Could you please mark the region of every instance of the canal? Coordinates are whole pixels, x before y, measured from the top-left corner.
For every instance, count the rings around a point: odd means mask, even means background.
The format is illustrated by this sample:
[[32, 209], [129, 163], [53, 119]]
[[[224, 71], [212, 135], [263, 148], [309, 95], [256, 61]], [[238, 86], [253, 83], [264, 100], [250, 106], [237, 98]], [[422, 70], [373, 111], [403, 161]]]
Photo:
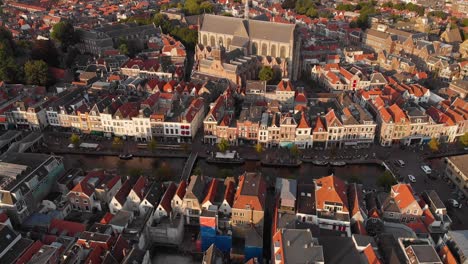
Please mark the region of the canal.
[[[328, 175], [333, 172], [337, 176], [347, 181], [355, 181], [357, 180], [367, 186], [375, 187], [378, 176], [383, 174], [384, 170], [380, 165], [348, 165], [341, 167], [316, 166], [309, 163], [304, 163], [298, 168], [278, 168], [264, 167], [260, 166], [260, 162], [248, 161], [243, 165], [226, 165], [210, 164], [206, 163], [204, 159], [198, 159], [194, 167], [194, 171], [201, 172], [205, 175], [213, 177], [218, 177], [237, 176], [241, 174], [245, 171], [260, 171], [268, 181], [272, 182], [276, 177], [293, 178], [298, 180], [298, 183], [310, 183], [315, 179]], [[112, 156], [97, 156], [75, 155], [68, 154], [63, 155], [66, 168], [76, 167], [80, 167], [86, 170], [91, 170], [97, 168], [102, 168], [108, 170], [114, 170], [122, 175], [128, 175], [140, 171], [145, 175], [160, 174], [164, 174], [167, 180], [178, 180], [185, 163], [185, 159], [181, 158], [135, 158], [126, 161]]]

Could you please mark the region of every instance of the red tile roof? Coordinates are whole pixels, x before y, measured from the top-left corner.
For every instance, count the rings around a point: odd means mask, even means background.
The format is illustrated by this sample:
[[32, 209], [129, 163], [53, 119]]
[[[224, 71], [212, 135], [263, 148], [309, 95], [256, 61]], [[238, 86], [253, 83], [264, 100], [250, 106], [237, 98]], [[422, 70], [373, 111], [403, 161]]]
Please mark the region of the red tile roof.
[[388, 108], [389, 113], [392, 115], [393, 120], [395, 123], [399, 123], [403, 121], [404, 120], [408, 120], [407, 116], [406, 115], [403, 111], [397, 104], [394, 104]]
[[122, 185], [118, 192], [115, 195], [115, 199], [122, 205], [124, 205], [126, 200], [126, 198], [130, 192], [132, 188], [131, 184], [129, 180], [126, 180]]
[[109, 212], [107, 212], [100, 221], [99, 223], [102, 224], [107, 224], [111, 221], [114, 216], [114, 215]]
[[297, 128], [301, 128], [305, 129], [306, 128], [310, 128], [310, 126], [308, 120], [307, 121], [305, 112], [302, 112], [301, 114], [301, 118], [297, 127]]
[[293, 91], [293, 88], [291, 82], [289, 80], [285, 81], [287, 80], [282, 80], [278, 83], [277, 88], [277, 90], [282, 91]]
[[115, 259], [120, 263], [124, 258], [126, 254], [126, 250], [127, 252], [130, 248], [130, 246], [129, 243], [121, 236], [123, 235], [119, 235], [111, 251]]
[[442, 247], [439, 252], [439, 255], [444, 264], [456, 264], [458, 263], [456, 259], [450, 250], [447, 245], [446, 245]]
[[187, 184], [187, 181], [184, 180], [180, 182], [176, 192], [176, 195], [182, 199], [183, 199], [184, 195], [185, 196]]
[[33, 256], [35, 254], [39, 251], [44, 244], [38, 240], [36, 240], [18, 259], [16, 262], [16, 264], [24, 264], [28, 263]]
[[93, 194], [94, 190], [93, 186], [92, 186], [88, 183], [89, 179], [97, 177], [101, 181], [104, 177], [104, 172], [103, 170], [99, 170], [97, 171], [92, 171], [88, 173], [86, 177], [77, 184], [70, 192], [77, 192], [82, 193], [88, 196], [90, 196]]
[[315, 126], [313, 130], [314, 134], [316, 132], [326, 132], [326, 130], [322, 120], [321, 117], [317, 117]]
[[88, 255], [84, 263], [85, 264], [98, 264], [102, 263], [101, 254], [102, 254], [104, 250], [103, 247], [99, 247], [99, 246], [97, 247], [93, 247], [92, 246], [90, 254], [89, 252]]
[[369, 264], [380, 264], [382, 263], [378, 258], [374, 250], [371, 245], [370, 243], [363, 251], [363, 253], [367, 260]]
[[325, 206], [325, 202], [330, 202], [339, 203], [343, 205], [343, 212], [349, 212], [348, 205], [346, 190], [346, 184], [340, 179], [333, 175], [323, 177], [319, 179], [315, 180], [316, 188], [315, 194], [316, 198], [316, 208], [319, 210], [324, 210]]
[[214, 202], [214, 198], [216, 194], [218, 184], [218, 180], [214, 179], [213, 178], [209, 186], [208, 191], [205, 197], [205, 198], [202, 203], [203, 204], [209, 201], [212, 203]]
[[231, 207], [233, 206], [233, 202], [235, 193], [235, 189], [234, 182], [230, 181], [228, 181], [226, 187], [225, 193], [224, 195], [224, 199]]
[[135, 193], [142, 201], [146, 194], [146, 193], [149, 189], [149, 183], [146, 177], [142, 176], [140, 176], [136, 183], [134, 185], [132, 189]]
[[164, 209], [166, 212], [170, 212], [172, 211], [171, 202], [177, 190], [177, 186], [173, 183], [171, 182], [164, 194], [160, 202], [160, 204]]
[[304, 93], [300, 92], [302, 93], [298, 93], [295, 98], [295, 102], [298, 103], [307, 103], [307, 99]]
[[414, 198], [412, 187], [408, 184], [397, 184], [392, 186], [391, 190], [392, 190], [391, 194], [400, 210], [402, 211], [407, 208], [410, 204], [416, 201], [415, 196]]
[[201, 110], [204, 105], [204, 101], [203, 98], [199, 97], [192, 101], [185, 115], [185, 120], [190, 123], [192, 122], [196, 114]]
[[233, 208], [242, 209], [250, 208], [251, 210], [260, 211], [264, 210], [265, 197], [266, 189], [266, 184], [261, 175], [256, 173], [247, 173], [247, 172], [240, 176], [239, 177], [239, 186], [235, 195], [234, 201]]
[[86, 230], [86, 226], [83, 224], [75, 222], [67, 221], [56, 219], [52, 219], [52, 220], [49, 226], [49, 233], [53, 232], [54, 231], [58, 231], [54, 234], [60, 234], [64, 233], [69, 236], [75, 236], [76, 234], [84, 232]]

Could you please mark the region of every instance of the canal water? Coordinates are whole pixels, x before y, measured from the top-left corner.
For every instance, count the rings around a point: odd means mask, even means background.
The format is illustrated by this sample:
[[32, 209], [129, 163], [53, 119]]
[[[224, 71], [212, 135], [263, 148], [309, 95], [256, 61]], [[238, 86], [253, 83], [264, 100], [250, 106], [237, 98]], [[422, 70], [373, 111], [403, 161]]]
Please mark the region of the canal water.
[[[357, 180], [367, 186], [375, 186], [377, 178], [383, 174], [384, 170], [381, 166], [375, 165], [348, 165], [341, 167], [316, 166], [309, 163], [303, 163], [299, 168], [278, 168], [264, 167], [260, 166], [260, 162], [248, 161], [243, 165], [235, 165], [207, 164], [204, 159], [198, 159], [194, 167], [194, 171], [201, 172], [205, 175], [212, 177], [218, 177], [237, 176], [246, 171], [257, 171], [262, 173], [271, 183], [277, 177], [291, 178], [297, 179], [299, 183], [312, 183], [313, 180], [333, 173], [337, 176], [348, 181], [355, 181]], [[137, 171], [142, 171], [145, 175], [158, 174], [165, 174], [168, 180], [178, 180], [185, 163], [185, 158], [134, 158], [131, 160], [120, 160], [118, 157], [108, 156], [67, 155], [63, 155], [66, 168], [76, 167], [80, 167], [86, 170], [91, 170], [97, 168], [102, 168], [108, 170], [114, 170], [122, 175], [131, 174]]]

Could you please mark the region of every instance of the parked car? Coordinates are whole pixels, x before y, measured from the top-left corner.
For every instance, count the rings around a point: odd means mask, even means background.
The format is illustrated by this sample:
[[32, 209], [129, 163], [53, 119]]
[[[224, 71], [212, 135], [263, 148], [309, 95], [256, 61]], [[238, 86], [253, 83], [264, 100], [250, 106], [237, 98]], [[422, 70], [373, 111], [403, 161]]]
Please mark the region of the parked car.
[[432, 173], [432, 169], [427, 165], [422, 165], [421, 168], [426, 174], [430, 174]]
[[451, 207], [456, 208], [460, 208], [462, 207], [462, 203], [461, 205], [457, 200], [453, 199], [450, 199], [446, 201], [448, 202], [448, 203]]
[[412, 175], [408, 175], [408, 179], [413, 183], [416, 183], [416, 177]]
[[397, 159], [396, 164], [401, 167], [405, 167], [405, 162], [402, 160], [398, 160]]

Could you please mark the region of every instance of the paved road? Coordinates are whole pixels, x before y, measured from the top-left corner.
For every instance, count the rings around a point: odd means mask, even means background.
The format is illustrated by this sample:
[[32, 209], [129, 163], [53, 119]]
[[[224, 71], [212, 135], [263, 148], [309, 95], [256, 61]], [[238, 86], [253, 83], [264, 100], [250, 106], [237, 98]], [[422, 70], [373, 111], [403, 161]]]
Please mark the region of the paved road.
[[[436, 192], [444, 203], [451, 198], [457, 198], [452, 188], [450, 188], [448, 183], [443, 180], [443, 176], [445, 168], [444, 158], [427, 160], [420, 155], [392, 155], [392, 156], [402, 160], [406, 163], [404, 169], [392, 164], [392, 169], [396, 169], [405, 182], [409, 182], [408, 175], [413, 175], [416, 179], [416, 183], [410, 183], [416, 193], [420, 193], [425, 190], [435, 190]], [[466, 202], [463, 202], [462, 208], [451, 208], [448, 206], [449, 215], [453, 220], [452, 229], [468, 229], [468, 207]], [[435, 179], [429, 179], [422, 170], [421, 167], [424, 164], [429, 165], [432, 169], [434, 175], [440, 175]]]

